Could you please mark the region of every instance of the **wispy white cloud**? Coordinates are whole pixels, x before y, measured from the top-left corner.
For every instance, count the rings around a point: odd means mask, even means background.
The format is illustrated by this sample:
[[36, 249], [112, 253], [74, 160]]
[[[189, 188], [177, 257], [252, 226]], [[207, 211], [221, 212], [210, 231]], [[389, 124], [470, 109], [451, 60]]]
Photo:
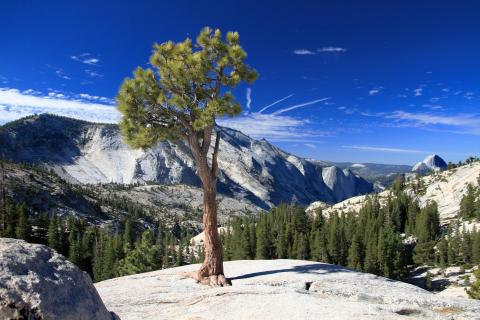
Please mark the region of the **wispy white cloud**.
[[423, 88], [419, 88], [412, 90], [414, 91], [414, 95], [415, 97], [422, 96], [423, 94]]
[[87, 94], [86, 93], [82, 93], [74, 96], [83, 100], [87, 100], [96, 101], [112, 105], [116, 103], [115, 102], [113, 99], [105, 97]]
[[347, 51], [347, 49], [346, 48], [330, 46], [326, 46], [328, 47], [325, 47], [317, 49], [317, 52], [323, 53], [327, 52], [332, 53], [343, 53]]
[[63, 69], [59, 68], [55, 70], [56, 75], [61, 78], [67, 80], [71, 80], [71, 77], [67, 76], [64, 71]]
[[69, 56], [71, 59], [78, 62], [89, 65], [98, 65], [98, 64], [100, 61], [101, 60], [97, 58], [92, 55], [93, 54], [87, 53], [81, 53], [83, 54]]
[[58, 77], [67, 80], [71, 80], [71, 77], [68, 75], [66, 73], [63, 68], [58, 68], [60, 67], [53, 66], [49, 64], [46, 64], [43, 66], [50, 70], [53, 70]]
[[432, 152], [422, 150], [410, 149], [399, 148], [393, 147], [373, 146], [357, 145], [356, 145], [345, 145], [341, 147], [344, 148], [353, 149], [367, 151], [379, 152], [400, 153], [430, 153]]
[[247, 88], [246, 91], [246, 106], [247, 110], [250, 110], [251, 104], [251, 92], [252, 92], [251, 88]]
[[38, 91], [32, 89], [29, 89], [22, 91], [22, 94], [33, 95], [37, 95], [42, 94], [40, 93], [42, 92]]
[[307, 49], [296, 49], [292, 52], [296, 55], [315, 55], [315, 52], [312, 51]]
[[120, 117], [119, 113], [114, 106], [109, 104], [100, 97], [95, 102], [86, 100], [86, 97], [73, 97], [57, 91], [52, 91], [47, 94], [42, 94], [38, 92], [28, 91], [21, 92], [16, 89], [0, 88], [0, 122], [5, 122], [17, 119], [28, 115], [44, 113], [51, 113], [89, 121], [114, 123], [118, 121]]
[[243, 115], [239, 117], [231, 118], [224, 118], [219, 120], [218, 123], [223, 126], [229, 127], [240, 131], [256, 139], [260, 139], [264, 138], [270, 141], [294, 141], [306, 143], [316, 142], [320, 138], [330, 134], [327, 132], [321, 132], [317, 130], [308, 129], [309, 120], [305, 119], [300, 119], [288, 116], [270, 114], [252, 113], [247, 115]]
[[387, 116], [387, 118], [399, 120], [403, 120], [415, 122], [422, 124], [435, 124], [455, 126], [476, 126], [480, 127], [480, 118], [476, 115], [471, 114], [469, 115], [443, 115], [428, 113], [414, 113], [402, 111], [396, 111], [391, 114]]
[[305, 146], [312, 149], [316, 149], [316, 145], [312, 143], [304, 143]]
[[278, 115], [292, 110], [307, 106], [319, 103], [319, 102], [326, 101], [330, 99], [332, 99], [328, 97], [324, 97], [326, 98], [322, 98], [307, 102], [294, 105], [289, 107], [283, 108], [272, 113], [274, 115]]
[[372, 96], [378, 95], [383, 89], [383, 87], [382, 86], [378, 86], [374, 88], [369, 91], [369, 95]]
[[104, 75], [100, 73], [93, 70], [87, 69], [86, 68], [85, 73], [86, 73], [90, 76], [92, 77], [103, 78]]
[[272, 103], [266, 106], [259, 111], [259, 113], [263, 113], [265, 111], [269, 108], [288, 99], [292, 97], [295, 94], [291, 94], [287, 96], [275, 101]]
[[467, 134], [480, 135], [480, 116], [477, 114], [458, 114], [454, 115], [431, 113], [416, 113], [399, 110], [394, 112], [382, 115], [386, 119], [394, 120], [399, 126], [406, 127], [413, 127], [436, 131], [451, 132], [449, 133]]
[[435, 104], [425, 104], [422, 106], [431, 110], [441, 110], [445, 108], [441, 105]]

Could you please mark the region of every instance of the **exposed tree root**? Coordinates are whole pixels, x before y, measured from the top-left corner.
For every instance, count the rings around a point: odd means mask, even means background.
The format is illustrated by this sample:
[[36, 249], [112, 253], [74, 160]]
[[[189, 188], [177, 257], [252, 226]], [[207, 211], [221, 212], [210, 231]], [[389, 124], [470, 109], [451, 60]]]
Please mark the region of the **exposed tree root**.
[[205, 284], [203, 285], [208, 285], [211, 287], [221, 287], [230, 286], [232, 285], [231, 281], [221, 274], [219, 275], [204, 276], [200, 276], [198, 271], [194, 271], [196, 272], [186, 272], [182, 274], [185, 278], [186, 277], [194, 279], [197, 283]]

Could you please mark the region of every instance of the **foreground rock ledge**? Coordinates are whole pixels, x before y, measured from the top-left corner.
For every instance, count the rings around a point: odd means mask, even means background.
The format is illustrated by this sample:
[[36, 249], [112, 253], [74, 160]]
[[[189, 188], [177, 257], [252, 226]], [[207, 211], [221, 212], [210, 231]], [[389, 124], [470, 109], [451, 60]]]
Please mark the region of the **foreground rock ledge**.
[[31, 244], [21, 240], [5, 238], [0, 238], [0, 319], [39, 319], [46, 320], [51, 319], [74, 320], [109, 320], [114, 317], [108, 312], [93, 285], [90, 277], [55, 251], [43, 245]]
[[457, 298], [445, 298], [408, 284], [354, 271], [333, 265], [296, 260], [255, 260], [225, 262], [225, 272], [232, 279], [233, 287], [213, 288], [197, 284], [191, 279], [182, 277], [183, 272], [196, 270], [200, 265], [192, 265], [113, 279], [101, 282], [95, 285], [100, 295], [108, 308], [120, 316], [122, 320], [139, 319], [301, 319], [480, 319], [480, 301]]

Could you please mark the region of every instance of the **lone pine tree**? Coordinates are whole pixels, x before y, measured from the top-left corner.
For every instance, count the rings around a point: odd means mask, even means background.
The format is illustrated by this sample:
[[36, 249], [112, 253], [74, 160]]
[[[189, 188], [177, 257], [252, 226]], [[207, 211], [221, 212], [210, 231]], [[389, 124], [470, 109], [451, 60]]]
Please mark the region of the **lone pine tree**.
[[117, 97], [118, 108], [122, 115], [120, 126], [126, 141], [134, 147], [148, 148], [161, 140], [177, 141], [182, 140], [190, 147], [203, 188], [204, 197], [203, 204], [203, 222], [205, 230], [205, 256], [203, 264], [193, 277], [199, 282], [212, 285], [225, 285], [230, 283], [224, 276], [222, 248], [217, 228], [216, 188], [220, 131], [217, 130], [212, 152], [210, 152], [215, 121], [218, 117], [238, 115], [241, 111], [241, 107], [230, 90], [244, 81], [251, 83], [256, 80], [257, 72], [245, 63], [246, 54], [240, 45], [238, 32], [228, 32], [224, 41], [220, 30], [213, 30], [207, 27], [201, 31], [194, 44], [188, 38], [182, 42], [175, 43], [171, 41], [155, 45], [149, 62], [155, 69], [137, 67], [133, 77], [124, 80]]

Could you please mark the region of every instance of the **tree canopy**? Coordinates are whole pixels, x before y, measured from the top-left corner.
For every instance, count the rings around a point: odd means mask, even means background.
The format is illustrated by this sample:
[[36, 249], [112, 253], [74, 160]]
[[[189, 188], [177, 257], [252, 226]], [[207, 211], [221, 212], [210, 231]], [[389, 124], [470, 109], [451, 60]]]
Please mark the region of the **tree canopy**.
[[206, 27], [198, 35], [195, 45], [189, 37], [185, 41], [176, 43], [171, 41], [154, 45], [150, 61], [154, 69], [137, 67], [132, 78], [125, 79], [117, 97], [118, 108], [123, 115], [120, 125], [127, 142], [135, 147], [148, 147], [160, 140], [172, 140], [198, 138], [203, 139], [202, 147], [208, 151], [211, 132], [215, 122], [215, 118], [227, 115], [238, 115], [241, 111], [241, 107], [230, 90], [243, 81], [252, 82], [258, 77], [256, 71], [243, 62], [247, 56], [239, 43], [239, 34], [235, 32], [227, 32], [225, 42], [219, 29], [214, 30]]

